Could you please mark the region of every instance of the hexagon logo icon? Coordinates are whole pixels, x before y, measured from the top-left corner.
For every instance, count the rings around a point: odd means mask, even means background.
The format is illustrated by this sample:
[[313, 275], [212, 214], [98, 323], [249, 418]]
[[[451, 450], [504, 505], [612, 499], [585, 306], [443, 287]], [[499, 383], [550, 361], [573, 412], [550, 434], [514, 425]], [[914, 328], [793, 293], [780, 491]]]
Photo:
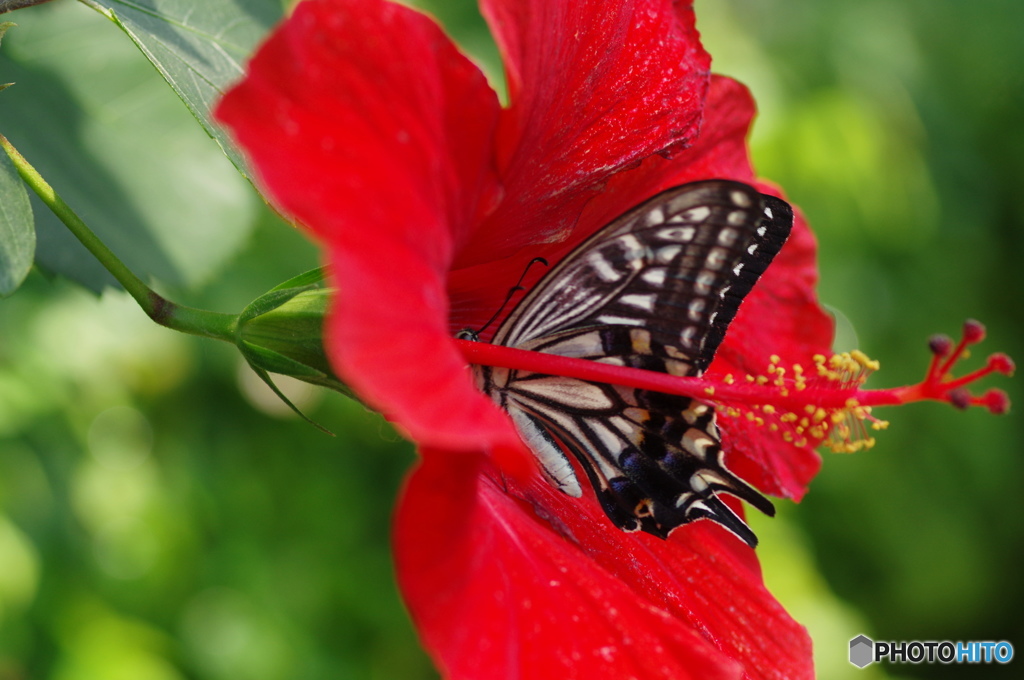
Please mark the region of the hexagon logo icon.
[[849, 647], [849, 662], [859, 668], [863, 668], [873, 662], [873, 641], [862, 634], [850, 640]]

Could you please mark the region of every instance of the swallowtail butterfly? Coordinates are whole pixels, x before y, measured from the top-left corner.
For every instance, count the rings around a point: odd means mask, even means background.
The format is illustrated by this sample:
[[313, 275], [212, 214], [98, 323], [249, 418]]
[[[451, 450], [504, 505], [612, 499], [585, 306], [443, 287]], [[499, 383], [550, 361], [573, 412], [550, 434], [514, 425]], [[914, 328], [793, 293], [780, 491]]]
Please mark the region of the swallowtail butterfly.
[[[787, 203], [734, 181], [710, 180], [674, 187], [639, 205], [595, 233], [550, 270], [510, 313], [492, 338], [495, 344], [684, 376], [699, 376], [708, 367], [741, 303], [788, 238], [793, 212]], [[724, 466], [714, 408], [694, 399], [511, 369], [475, 366], [477, 385], [507, 412], [553, 486], [577, 498], [583, 489], [566, 452], [577, 458], [610, 521], [625, 531], [642, 530], [663, 538], [680, 525], [702, 518], [718, 522], [753, 547], [757, 537], [716, 494], [724, 492], [741, 498], [768, 515], [774, 515], [773, 504]], [[460, 337], [478, 340], [477, 333], [463, 330]]]

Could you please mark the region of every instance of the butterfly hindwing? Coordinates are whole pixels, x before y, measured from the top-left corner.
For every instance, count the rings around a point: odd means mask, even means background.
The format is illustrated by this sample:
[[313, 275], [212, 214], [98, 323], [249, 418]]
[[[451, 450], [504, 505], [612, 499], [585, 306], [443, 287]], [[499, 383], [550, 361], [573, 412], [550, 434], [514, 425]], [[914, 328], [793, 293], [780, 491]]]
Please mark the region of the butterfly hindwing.
[[[557, 408], [531, 398], [535, 391], [517, 389], [511, 399], [511, 411], [528, 415], [538, 429], [548, 433], [553, 441], [560, 441], [581, 463], [605, 512], [617, 526], [629, 531], [640, 529], [663, 538], [679, 525], [702, 518], [712, 519], [724, 525], [749, 543], [757, 541], [749, 529], [715, 494], [725, 492], [742, 498], [769, 514], [774, 513], [771, 504], [723, 465], [711, 408], [694, 402], [680, 412], [677, 404], [651, 404], [649, 408], [623, 405], [629, 402], [620, 394], [622, 407], [615, 411], [595, 412]], [[543, 461], [549, 477], [560, 488], [562, 479], [550, 471], [568, 468], [568, 460], [560, 460], [557, 452]], [[552, 378], [563, 382], [558, 391], [563, 394], [575, 387], [583, 387], [582, 381]], [[660, 405], [670, 407], [666, 412], [659, 412]], [[588, 383], [587, 389], [599, 387]]]
[[[548, 272], [499, 327], [493, 342], [509, 346], [684, 376], [699, 375], [706, 368], [743, 300], [787, 238], [792, 218], [789, 206], [742, 183], [713, 179], [668, 190], [623, 215], [588, 239]], [[753, 546], [756, 537], [716, 494], [722, 491], [740, 497], [771, 515], [773, 508], [766, 499], [724, 467], [713, 408], [689, 398], [507, 369], [484, 369], [482, 386], [510, 415], [553, 484], [575, 497], [583, 493], [566, 451], [579, 461], [611, 521], [625, 530], [642, 530], [663, 537], [680, 525], [705, 517], [720, 523]]]

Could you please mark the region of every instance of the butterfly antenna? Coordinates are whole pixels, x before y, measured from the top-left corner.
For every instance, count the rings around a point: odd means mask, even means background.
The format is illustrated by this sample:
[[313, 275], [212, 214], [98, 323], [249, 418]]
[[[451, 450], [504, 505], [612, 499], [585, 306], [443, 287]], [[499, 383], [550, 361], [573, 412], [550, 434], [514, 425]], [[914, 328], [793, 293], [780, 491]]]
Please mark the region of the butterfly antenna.
[[520, 278], [514, 286], [510, 288], [505, 299], [496, 312], [479, 330], [475, 331], [475, 335], [479, 336], [500, 316], [503, 310], [508, 304], [516, 292], [523, 290], [522, 282], [533, 265], [537, 263], [541, 263], [545, 266], [549, 266], [548, 261], [542, 257], [534, 257], [526, 266]]

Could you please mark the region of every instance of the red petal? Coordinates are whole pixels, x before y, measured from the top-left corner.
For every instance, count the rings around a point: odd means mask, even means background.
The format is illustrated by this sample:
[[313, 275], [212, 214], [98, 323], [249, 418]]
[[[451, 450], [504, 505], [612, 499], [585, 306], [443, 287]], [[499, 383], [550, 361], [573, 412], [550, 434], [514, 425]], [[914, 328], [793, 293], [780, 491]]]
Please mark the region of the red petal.
[[314, 0], [301, 3], [252, 59], [247, 78], [224, 97], [216, 112], [247, 152], [264, 187], [284, 212], [295, 217], [325, 242], [338, 290], [328, 328], [328, 351], [341, 378], [418, 440], [454, 448], [478, 448], [486, 441], [516, 442], [507, 421], [473, 387], [462, 358], [449, 342], [445, 280], [456, 242], [476, 221], [481, 204], [489, 204], [497, 187], [489, 169], [491, 146], [499, 109], [496, 97], [477, 68], [461, 54], [433, 21], [416, 11], [379, 0]]
[[633, 0], [608, 4], [597, 0], [484, 0], [481, 5], [505, 57], [511, 104], [503, 113], [495, 151], [506, 197], [499, 211], [488, 221], [459, 256], [460, 267], [496, 259], [527, 244], [564, 239], [584, 205], [610, 175], [653, 154], [687, 145], [697, 133], [708, 80], [709, 58], [700, 45], [689, 3], [666, 0]]
[[808, 678], [812, 676], [809, 638], [763, 587], [753, 551], [722, 529], [704, 522], [682, 528], [668, 542], [643, 534], [626, 534], [611, 526], [593, 498], [571, 499], [540, 480], [521, 488], [485, 469], [485, 460], [427, 450], [423, 462], [410, 479], [396, 519], [396, 551], [399, 581], [425, 644], [450, 679], [639, 678], [738, 678]]
[[730, 470], [764, 493], [793, 500], [799, 502], [807, 492], [809, 483], [819, 471], [822, 463], [821, 457], [812, 447], [800, 447], [785, 441], [781, 437], [751, 423], [745, 419], [736, 418], [719, 422], [725, 461]]
[[[520, 251], [500, 261], [469, 266], [453, 271], [449, 280], [449, 293], [452, 304], [452, 327], [479, 327], [497, 310], [508, 291], [516, 282], [532, 257], [544, 257], [552, 264], [557, 263], [583, 240], [639, 203], [667, 188], [699, 179], [728, 178], [751, 182], [754, 177], [747, 155], [746, 137], [754, 111], [753, 100], [744, 86], [728, 78], [713, 75], [707, 98], [704, 123], [700, 134], [691, 147], [667, 159], [657, 155], [648, 158], [636, 169], [620, 172], [611, 177], [602, 191], [583, 208], [570, 237], [558, 243], [529, 243]], [[536, 281], [541, 272], [537, 272], [525, 281], [526, 287]]]
[[746, 87], [731, 79], [716, 75], [711, 78], [706, 104], [704, 121], [699, 135], [692, 146], [667, 158], [655, 156], [648, 159], [638, 168], [616, 175], [601, 194], [589, 203], [579, 221], [580, 227], [572, 241], [581, 240], [597, 229], [646, 199], [666, 189], [690, 182], [709, 179], [731, 179], [744, 182], [753, 182], [755, 177], [748, 155], [747, 139], [752, 121], [756, 111], [754, 101]]

